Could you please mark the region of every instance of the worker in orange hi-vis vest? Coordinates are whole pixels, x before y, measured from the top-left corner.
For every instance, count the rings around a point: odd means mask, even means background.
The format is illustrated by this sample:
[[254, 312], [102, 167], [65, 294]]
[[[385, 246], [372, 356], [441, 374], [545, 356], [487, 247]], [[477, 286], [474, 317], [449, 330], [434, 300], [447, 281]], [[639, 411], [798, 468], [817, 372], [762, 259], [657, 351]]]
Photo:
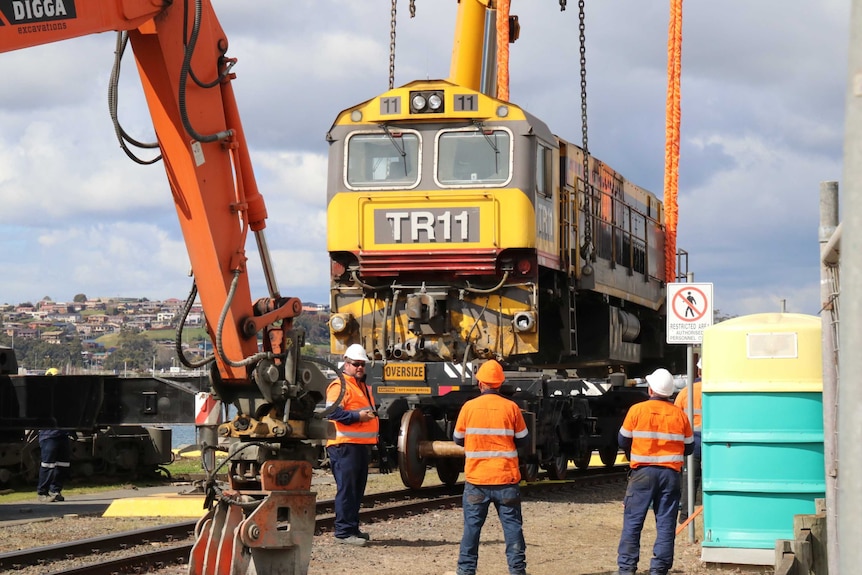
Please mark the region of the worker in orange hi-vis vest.
[[[702, 430], [702, 385], [701, 381], [702, 365], [702, 358], [699, 358], [697, 364], [697, 375], [691, 385], [693, 406], [692, 425], [694, 436], [694, 450], [692, 456], [692, 470], [694, 474], [694, 500], [697, 501], [701, 483]], [[689, 471], [687, 463], [682, 478], [679, 518], [678, 522], [682, 524], [688, 519], [688, 504], [687, 487], [688, 483], [686, 475]], [[674, 404], [687, 413], [689, 386], [685, 386], [675, 398]]]
[[649, 575], [667, 575], [673, 564], [675, 531], [680, 495], [681, 471], [685, 456], [693, 453], [694, 441], [692, 427], [685, 412], [673, 404], [669, 399], [675, 390], [673, 377], [666, 369], [660, 368], [646, 377], [650, 399], [636, 404], [630, 408], [618, 433], [618, 441], [630, 462], [630, 470], [624, 502], [624, 522], [618, 549], [619, 575], [634, 575], [639, 561], [641, 534], [647, 513], [652, 506], [656, 521], [656, 535]]
[[493, 501], [503, 529], [509, 573], [513, 575], [524, 575], [526, 571], [525, 540], [523, 535], [521, 503], [519, 486], [520, 476], [517, 448], [528, 446], [528, 431], [520, 408], [512, 401], [500, 395], [499, 389], [505, 379], [502, 367], [496, 360], [489, 360], [481, 365], [475, 376], [482, 395], [465, 403], [459, 413], [453, 436], [455, 443], [465, 448], [465, 485], [463, 495], [464, 527], [457, 566], [457, 575], [476, 575], [480, 535], [490, 505]]
[[[377, 444], [379, 427], [372, 390], [365, 383], [365, 370], [369, 359], [362, 345], [354, 344], [348, 347], [344, 355], [343, 374], [345, 381], [345, 390], [340, 404], [329, 416], [336, 429], [336, 438], [327, 441], [326, 448], [336, 485], [334, 535], [337, 542], [358, 546], [365, 546], [371, 536], [359, 530], [359, 513], [361, 501], [366, 488], [371, 446]], [[341, 391], [341, 379], [336, 379], [327, 387], [326, 403], [329, 407], [336, 402]]]

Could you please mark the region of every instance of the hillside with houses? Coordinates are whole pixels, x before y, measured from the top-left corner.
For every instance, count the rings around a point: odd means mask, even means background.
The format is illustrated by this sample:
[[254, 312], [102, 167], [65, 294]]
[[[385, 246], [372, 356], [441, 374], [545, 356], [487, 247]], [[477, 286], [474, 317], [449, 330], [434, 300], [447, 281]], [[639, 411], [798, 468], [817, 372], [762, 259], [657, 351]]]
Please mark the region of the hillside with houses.
[[[185, 305], [185, 300], [174, 298], [158, 301], [141, 298], [88, 298], [80, 294], [71, 302], [57, 302], [47, 297], [35, 303], [0, 304], [0, 346], [15, 348], [20, 371], [32, 373], [42, 372], [53, 366], [69, 373], [104, 371], [132, 370], [136, 371], [177, 369], [180, 365], [176, 358], [176, 333]], [[212, 345], [206, 335], [204, 314], [199, 302], [190, 307], [183, 323], [182, 353], [192, 360], [212, 353]], [[306, 302], [296, 323], [306, 330], [306, 341], [312, 344], [328, 345], [328, 306]]]

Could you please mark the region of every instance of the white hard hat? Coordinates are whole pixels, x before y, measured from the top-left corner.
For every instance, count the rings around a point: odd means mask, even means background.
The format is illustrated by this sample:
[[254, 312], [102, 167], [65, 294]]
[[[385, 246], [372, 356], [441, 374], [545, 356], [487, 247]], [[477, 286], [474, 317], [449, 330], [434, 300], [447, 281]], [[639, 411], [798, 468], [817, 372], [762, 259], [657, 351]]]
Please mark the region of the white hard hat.
[[672, 374], [667, 370], [663, 368], [659, 368], [651, 374], [646, 376], [646, 379], [649, 386], [655, 394], [664, 397], [670, 397], [675, 390], [674, 380]]
[[357, 361], [369, 361], [369, 359], [364, 348], [361, 344], [351, 344], [347, 349], [344, 354], [344, 358]]

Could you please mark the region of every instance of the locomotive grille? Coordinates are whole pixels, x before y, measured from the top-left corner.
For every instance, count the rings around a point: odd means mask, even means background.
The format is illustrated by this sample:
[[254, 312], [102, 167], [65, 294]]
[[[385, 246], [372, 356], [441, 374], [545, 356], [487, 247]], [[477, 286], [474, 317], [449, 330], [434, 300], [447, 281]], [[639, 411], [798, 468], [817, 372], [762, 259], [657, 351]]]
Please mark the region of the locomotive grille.
[[423, 252], [410, 251], [360, 252], [359, 256], [360, 272], [361, 276], [394, 276], [422, 272], [445, 272], [455, 276], [495, 275], [498, 250], [458, 250]]

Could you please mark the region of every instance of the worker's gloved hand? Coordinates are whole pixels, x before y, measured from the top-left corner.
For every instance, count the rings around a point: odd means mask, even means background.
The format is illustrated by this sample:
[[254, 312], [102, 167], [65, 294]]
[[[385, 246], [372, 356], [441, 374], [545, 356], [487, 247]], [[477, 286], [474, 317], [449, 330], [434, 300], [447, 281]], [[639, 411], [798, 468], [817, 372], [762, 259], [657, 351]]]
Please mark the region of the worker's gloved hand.
[[392, 463], [390, 459], [388, 450], [384, 444], [378, 444], [379, 464], [379, 472], [382, 474], [388, 474], [392, 472]]

